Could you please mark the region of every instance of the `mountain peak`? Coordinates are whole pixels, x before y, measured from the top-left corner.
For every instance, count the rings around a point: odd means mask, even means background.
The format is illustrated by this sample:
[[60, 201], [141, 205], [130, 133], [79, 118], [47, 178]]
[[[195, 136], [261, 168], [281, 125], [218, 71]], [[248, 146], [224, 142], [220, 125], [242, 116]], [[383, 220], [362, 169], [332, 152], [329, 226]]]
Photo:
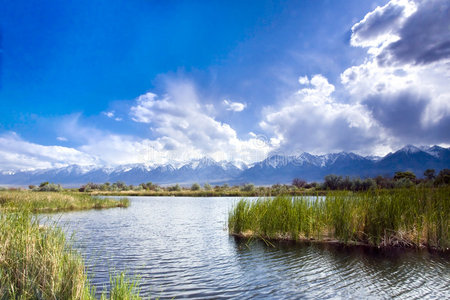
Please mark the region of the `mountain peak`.
[[438, 169], [448, 168], [450, 161], [450, 149], [437, 146], [427, 147], [418, 147], [411, 145], [407, 145], [394, 153], [390, 153], [382, 158], [374, 157], [364, 157], [351, 152], [343, 152], [320, 155], [315, 155], [305, 152], [299, 155], [283, 155], [279, 153], [273, 153], [264, 160], [248, 165], [241, 161], [217, 161], [207, 156], [186, 162], [174, 161], [170, 163], [150, 165], [143, 163], [112, 166], [91, 166], [69, 165], [65, 167], [27, 171], [10, 172], [6, 170], [0, 173], [0, 184], [34, 184], [46, 181], [51, 181], [64, 184], [79, 184], [89, 182], [101, 182], [121, 180], [132, 184], [150, 181], [161, 184], [204, 182], [229, 183], [238, 184], [244, 182], [252, 182], [256, 184], [270, 184], [276, 182], [288, 183], [294, 178], [299, 177], [309, 181], [313, 180], [320, 181], [325, 175], [332, 174], [347, 176], [365, 176], [390, 175], [399, 170], [411, 170], [420, 176], [427, 168]]
[[410, 154], [417, 153], [422, 151], [421, 149], [413, 145], [412, 145], [409, 144], [405, 146], [398, 151], [399, 152], [404, 152]]

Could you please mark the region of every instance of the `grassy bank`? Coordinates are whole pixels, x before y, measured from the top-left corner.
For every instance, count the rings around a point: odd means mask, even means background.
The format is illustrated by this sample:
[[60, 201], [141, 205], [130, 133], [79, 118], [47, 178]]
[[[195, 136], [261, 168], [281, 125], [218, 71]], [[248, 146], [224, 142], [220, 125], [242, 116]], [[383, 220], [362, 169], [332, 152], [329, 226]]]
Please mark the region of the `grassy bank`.
[[449, 233], [450, 219], [450, 187], [434, 188], [415, 188], [395, 190], [379, 190], [363, 192], [329, 192], [326, 197], [316, 196], [310, 197], [302, 196], [298, 197], [280, 196], [273, 199], [261, 199], [254, 201], [244, 199], [238, 202], [229, 214], [229, 233], [249, 237], [259, 237], [265, 239], [312, 240], [319, 241], [336, 241], [347, 244], [360, 244], [383, 247], [397, 246], [402, 247], [425, 247], [446, 250], [450, 247], [450, 237]]
[[[72, 248], [61, 229], [54, 225], [40, 224], [34, 213], [63, 211], [96, 208], [125, 207], [129, 205], [129, 200], [98, 199], [87, 195], [72, 193], [17, 191], [1, 191], [0, 196], [0, 247], [0, 299], [19, 299], [23, 300], [34, 299], [95, 299], [96, 292], [94, 287], [90, 285], [81, 255]], [[105, 291], [101, 294], [101, 299], [141, 299], [135, 281], [126, 278], [122, 273], [111, 277], [109, 292]]]
[[129, 207], [129, 199], [123, 199], [118, 200], [110, 199], [102, 199], [94, 197], [88, 194], [73, 192], [44, 192], [22, 191], [0, 191], [0, 208], [9, 209], [26, 209], [35, 212], [54, 212], [74, 210], [92, 209], [96, 209], [116, 207]]
[[[58, 227], [50, 225], [42, 226], [39, 222], [27, 209], [21, 209], [0, 214], [0, 299], [95, 299], [95, 288], [89, 284], [82, 258], [79, 253], [72, 249], [67, 241], [63, 232]], [[111, 277], [111, 286], [108, 295], [106, 291], [101, 295], [101, 299], [140, 299], [135, 283], [124, 278], [123, 274]]]

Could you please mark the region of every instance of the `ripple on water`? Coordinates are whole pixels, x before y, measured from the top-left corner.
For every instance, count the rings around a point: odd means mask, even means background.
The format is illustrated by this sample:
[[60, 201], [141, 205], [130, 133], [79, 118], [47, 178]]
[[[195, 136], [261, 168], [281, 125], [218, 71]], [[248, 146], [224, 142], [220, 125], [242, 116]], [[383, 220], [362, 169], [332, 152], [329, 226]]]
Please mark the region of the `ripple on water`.
[[447, 257], [416, 251], [408, 251], [399, 253], [395, 251], [383, 252], [372, 250], [322, 245], [279, 243], [273, 248], [257, 241], [249, 242], [230, 237], [225, 229], [229, 209], [239, 198], [173, 198], [131, 197], [131, 206], [126, 209], [95, 210], [62, 214], [59, 219], [69, 233], [75, 232], [75, 245], [85, 256], [92, 282], [99, 291], [109, 282], [109, 270], [123, 270], [140, 276], [141, 295], [154, 297], [184, 299], [228, 299], [232, 298], [247, 299], [351, 298], [378, 299], [382, 298], [419, 299], [427, 298], [450, 299], [450, 263]]

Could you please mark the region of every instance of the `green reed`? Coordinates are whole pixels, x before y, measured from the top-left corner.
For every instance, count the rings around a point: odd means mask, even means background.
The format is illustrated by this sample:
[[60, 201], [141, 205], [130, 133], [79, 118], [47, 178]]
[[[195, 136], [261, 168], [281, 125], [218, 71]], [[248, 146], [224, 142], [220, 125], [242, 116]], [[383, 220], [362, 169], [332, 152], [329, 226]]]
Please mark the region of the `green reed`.
[[[111, 206], [100, 201], [83, 198], [75, 200], [68, 200], [67, 195], [59, 195], [55, 193], [21, 193], [2, 192], [0, 198], [0, 205], [6, 209], [0, 210], [0, 299], [19, 299], [23, 300], [40, 299], [95, 299], [95, 289], [89, 282], [81, 255], [71, 247], [62, 230], [54, 224], [40, 224], [39, 219], [32, 211], [64, 210], [68, 209], [66, 205], [68, 201], [78, 209]], [[107, 291], [102, 292], [102, 299], [140, 299], [135, 281], [126, 278], [122, 273], [111, 277], [110, 297], [106, 298]], [[24, 195], [26, 199], [17, 199], [17, 195]], [[39, 200], [44, 203], [35, 203]], [[50, 198], [45, 200], [46, 195]]]
[[327, 193], [326, 197], [320, 196], [280, 196], [273, 198], [262, 198], [255, 201], [243, 199], [236, 204], [229, 214], [228, 226], [231, 234], [260, 237], [274, 239], [286, 239], [295, 240], [304, 239], [327, 240], [331, 239], [346, 243], [361, 243], [375, 246], [428, 247], [442, 249], [450, 248], [449, 226], [450, 204], [450, 187], [433, 188], [415, 187], [409, 189], [387, 190], [376, 190], [364, 192], [348, 192], [340, 191]]
[[22, 209], [25, 207], [33, 212], [53, 212], [88, 209], [96, 209], [116, 207], [129, 207], [129, 199], [123, 198], [119, 200], [98, 198], [87, 194], [68, 192], [45, 192], [23, 191], [0, 191], [0, 208], [13, 209]]

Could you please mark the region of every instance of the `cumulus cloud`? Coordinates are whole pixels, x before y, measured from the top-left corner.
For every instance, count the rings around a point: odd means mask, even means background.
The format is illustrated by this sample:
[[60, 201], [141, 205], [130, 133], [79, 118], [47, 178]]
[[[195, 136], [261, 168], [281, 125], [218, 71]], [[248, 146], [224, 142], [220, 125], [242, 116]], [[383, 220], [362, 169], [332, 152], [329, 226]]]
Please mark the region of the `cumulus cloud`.
[[348, 104], [338, 102], [332, 95], [335, 88], [323, 75], [314, 75], [310, 81], [308, 79], [309, 86], [301, 89], [296, 93], [292, 95], [277, 107], [269, 107], [264, 110], [264, 118], [259, 125], [265, 130], [273, 133], [280, 144], [279, 151], [296, 153], [306, 151], [321, 153], [344, 150], [351, 151], [360, 151], [363, 147], [374, 146], [380, 142], [380, 137], [383, 133], [381, 128], [374, 122], [366, 109], [361, 104]]
[[[416, 11], [416, 6], [414, 2], [406, 0], [394, 0], [382, 7], [378, 7], [373, 11], [367, 14], [364, 19], [354, 25], [352, 28], [351, 45], [356, 46], [376, 48], [385, 46], [386, 44], [400, 39], [398, 35], [400, 29], [406, 21], [408, 17]], [[370, 49], [375, 53], [374, 49]]]
[[122, 121], [122, 118], [121, 117], [117, 117], [115, 113], [115, 111], [110, 111], [106, 112], [103, 112], [103, 114], [109, 118], [110, 118], [116, 121]]
[[65, 142], [69, 140], [65, 137], [59, 136], [58, 135], [57, 140], [60, 141]]
[[113, 118], [115, 115], [114, 111], [110, 111], [108, 112], [103, 112], [103, 114], [109, 118]]
[[363, 64], [349, 68], [342, 73], [341, 81], [355, 103], [364, 106], [384, 129], [391, 138], [391, 142], [397, 146], [409, 143], [448, 143], [450, 139], [450, 72], [450, 44], [449, 25], [450, 1], [432, 0], [430, 1], [392, 1], [368, 14], [358, 23], [352, 27], [351, 45], [368, 48], [368, 56]]
[[99, 160], [91, 155], [82, 152], [73, 148], [57, 146], [45, 146], [25, 141], [15, 133], [11, 132], [0, 136], [0, 143], [2, 146], [0, 150], [0, 160], [1, 170], [28, 170], [48, 168], [61, 167], [69, 164], [90, 165], [99, 163]]
[[246, 104], [238, 102], [234, 102], [227, 100], [223, 100], [223, 103], [228, 111], [240, 112], [244, 110], [246, 106]]
[[186, 159], [208, 155], [217, 160], [242, 160], [248, 162], [262, 160], [271, 149], [271, 144], [261, 145], [260, 141], [254, 137], [247, 139], [240, 139], [235, 131], [229, 124], [218, 121], [208, 114], [207, 107], [203, 106], [193, 85], [189, 83], [176, 83], [169, 84], [165, 95], [161, 97], [153, 93], [149, 93], [142, 95], [136, 99], [136, 104], [131, 109], [130, 114], [134, 121], [148, 124], [153, 133], [157, 135], [155, 149], [161, 149], [167, 152], [175, 158], [181, 156]]

